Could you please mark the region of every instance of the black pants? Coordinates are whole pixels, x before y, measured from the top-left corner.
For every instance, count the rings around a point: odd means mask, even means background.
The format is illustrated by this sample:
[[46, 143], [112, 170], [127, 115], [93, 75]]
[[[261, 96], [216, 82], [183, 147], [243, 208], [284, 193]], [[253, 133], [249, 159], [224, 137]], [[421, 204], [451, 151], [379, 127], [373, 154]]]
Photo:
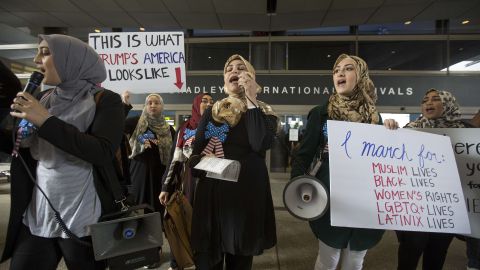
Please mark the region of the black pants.
[[453, 238], [453, 234], [442, 233], [418, 232], [396, 231], [399, 242], [398, 257], [398, 270], [416, 270], [418, 262], [423, 253], [423, 262], [422, 269], [427, 270], [442, 270], [448, 248]]
[[240, 255], [224, 254], [224, 259], [217, 264], [212, 266], [209, 265], [209, 253], [199, 253], [195, 255], [196, 270], [223, 270], [224, 260], [225, 264], [226, 270], [248, 270], [252, 269], [253, 256], [244, 256]]
[[480, 269], [480, 239], [470, 237], [466, 237], [466, 247], [468, 263], [467, 264], [468, 267]]
[[[32, 235], [27, 227], [22, 224], [14, 249], [10, 265], [10, 270], [28, 270], [32, 269], [41, 270], [55, 270], [62, 256], [69, 270], [83, 270], [88, 269], [97, 270], [106, 268], [104, 262], [96, 262], [94, 259], [93, 248], [85, 246], [71, 239], [55, 238], [45, 238]], [[85, 237], [81, 239], [91, 242], [90, 237]]]

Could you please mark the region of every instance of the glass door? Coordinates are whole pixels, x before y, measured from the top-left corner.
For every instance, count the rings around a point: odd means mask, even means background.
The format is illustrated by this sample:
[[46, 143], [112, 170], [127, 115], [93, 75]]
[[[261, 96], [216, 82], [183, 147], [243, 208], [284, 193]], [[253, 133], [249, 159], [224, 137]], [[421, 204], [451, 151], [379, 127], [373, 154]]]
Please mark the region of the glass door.
[[270, 150], [270, 172], [275, 173], [290, 173], [291, 170], [292, 154], [299, 145], [305, 129], [307, 120], [307, 115], [291, 114], [285, 114], [283, 115], [279, 115], [281, 127], [274, 141]]

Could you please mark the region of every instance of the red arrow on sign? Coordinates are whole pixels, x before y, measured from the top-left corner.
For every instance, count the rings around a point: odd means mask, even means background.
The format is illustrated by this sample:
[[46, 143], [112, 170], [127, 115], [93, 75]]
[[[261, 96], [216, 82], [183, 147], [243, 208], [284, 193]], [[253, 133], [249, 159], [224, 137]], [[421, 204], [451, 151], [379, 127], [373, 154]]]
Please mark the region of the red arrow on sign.
[[176, 78], [176, 82], [174, 84], [179, 88], [177, 89], [182, 89], [183, 83], [181, 80], [181, 69], [182, 68], [179, 67], [175, 68]]

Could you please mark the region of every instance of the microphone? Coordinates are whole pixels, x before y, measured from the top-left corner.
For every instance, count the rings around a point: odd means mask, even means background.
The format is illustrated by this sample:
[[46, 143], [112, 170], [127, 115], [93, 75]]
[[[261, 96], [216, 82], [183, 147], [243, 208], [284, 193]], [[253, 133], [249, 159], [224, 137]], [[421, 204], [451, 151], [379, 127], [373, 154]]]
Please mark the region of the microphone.
[[37, 71], [34, 71], [31, 75], [23, 91], [24, 92], [28, 92], [29, 94], [33, 94], [33, 93], [38, 87], [41, 83], [45, 75]]
[[34, 71], [31, 75], [27, 82], [23, 91], [33, 95], [34, 92], [38, 87], [41, 83], [45, 75], [37, 71]]

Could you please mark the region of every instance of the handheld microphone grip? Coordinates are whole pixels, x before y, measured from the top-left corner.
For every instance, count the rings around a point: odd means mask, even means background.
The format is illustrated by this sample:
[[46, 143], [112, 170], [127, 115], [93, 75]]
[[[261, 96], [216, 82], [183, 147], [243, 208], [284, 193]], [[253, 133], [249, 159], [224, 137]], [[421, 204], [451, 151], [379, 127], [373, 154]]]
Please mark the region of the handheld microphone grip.
[[38, 87], [41, 83], [45, 75], [37, 71], [34, 71], [31, 75], [23, 91], [24, 92], [28, 92], [29, 94], [33, 94], [33, 93]]
[[[31, 75], [27, 82], [27, 83], [24, 88], [23, 92], [26, 92], [32, 95], [33, 95], [34, 91], [36, 90], [43, 80], [44, 76], [45, 75], [37, 71], [34, 71]], [[18, 111], [14, 110], [12, 111], [16, 112]]]

